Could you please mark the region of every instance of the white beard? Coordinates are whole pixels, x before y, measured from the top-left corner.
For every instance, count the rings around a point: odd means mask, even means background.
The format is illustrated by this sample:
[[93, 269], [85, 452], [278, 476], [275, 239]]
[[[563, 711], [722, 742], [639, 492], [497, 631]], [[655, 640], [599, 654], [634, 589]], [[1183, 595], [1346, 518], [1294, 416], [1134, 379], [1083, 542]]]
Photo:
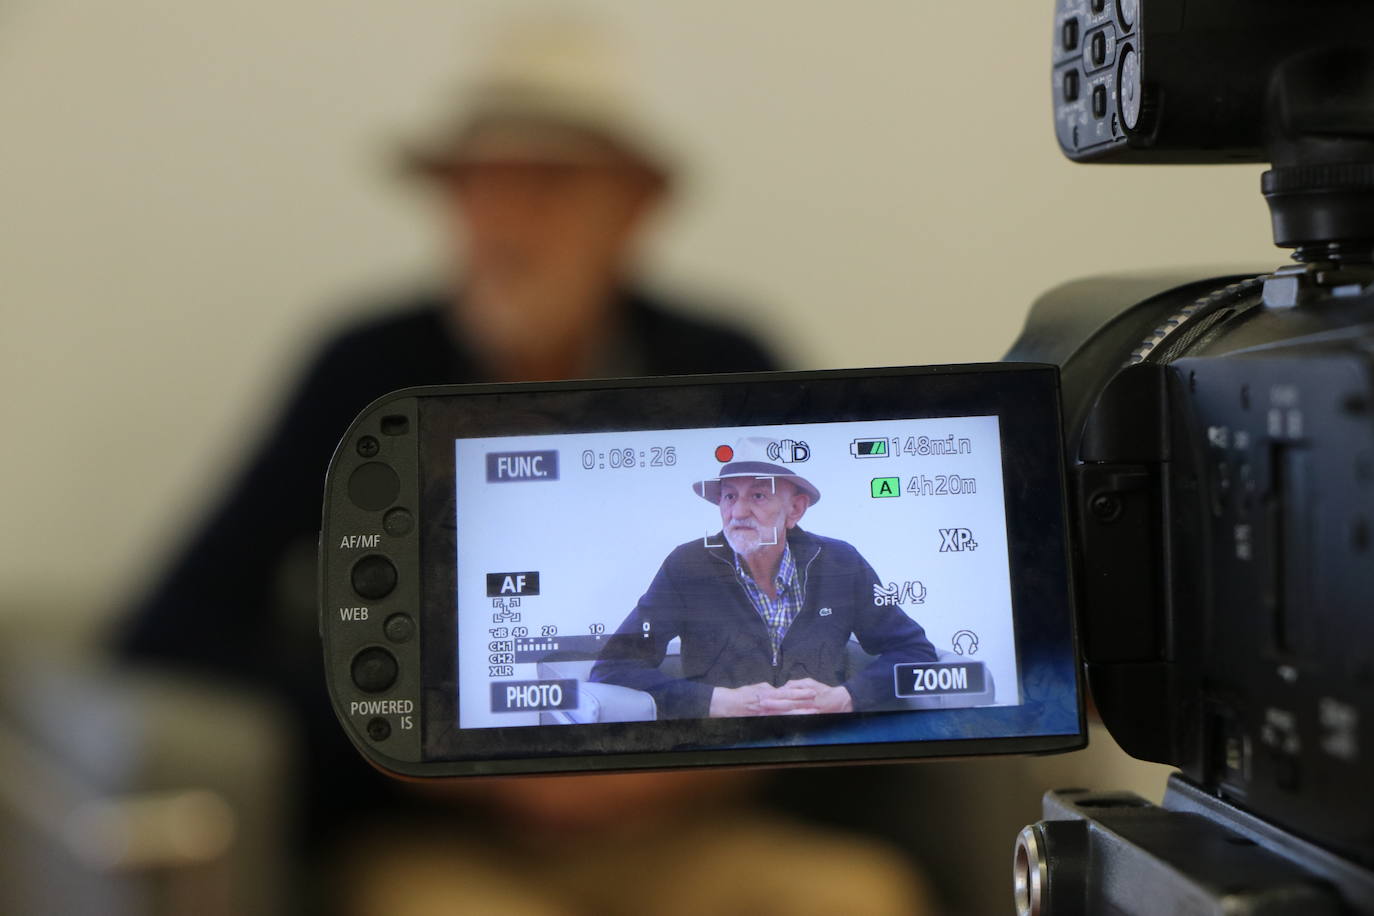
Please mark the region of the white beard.
[[725, 535], [727, 542], [737, 555], [744, 557], [750, 557], [766, 546], [771, 546], [778, 542], [778, 527], [764, 529], [729, 526], [725, 530]]

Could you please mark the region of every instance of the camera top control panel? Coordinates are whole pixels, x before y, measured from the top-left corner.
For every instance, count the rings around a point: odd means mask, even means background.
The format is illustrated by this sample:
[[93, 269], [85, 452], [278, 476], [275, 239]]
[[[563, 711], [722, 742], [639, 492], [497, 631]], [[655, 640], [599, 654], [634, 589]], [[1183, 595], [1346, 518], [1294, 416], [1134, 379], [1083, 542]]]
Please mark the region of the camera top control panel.
[[419, 631], [420, 561], [418, 522], [417, 419], [413, 398], [389, 401], [359, 418], [340, 445], [326, 489], [326, 510], [319, 547], [321, 576], [320, 632], [327, 648], [326, 663], [337, 714], [355, 742], [366, 743], [380, 756], [402, 761], [419, 761], [421, 752], [420, 718], [421, 664]]
[[1140, 16], [1140, 0], [1059, 0], [1056, 11], [1052, 71], [1056, 130], [1061, 148], [1070, 156], [1076, 158], [1126, 142], [1126, 131], [1138, 128], [1142, 113], [1141, 61], [1137, 27]]

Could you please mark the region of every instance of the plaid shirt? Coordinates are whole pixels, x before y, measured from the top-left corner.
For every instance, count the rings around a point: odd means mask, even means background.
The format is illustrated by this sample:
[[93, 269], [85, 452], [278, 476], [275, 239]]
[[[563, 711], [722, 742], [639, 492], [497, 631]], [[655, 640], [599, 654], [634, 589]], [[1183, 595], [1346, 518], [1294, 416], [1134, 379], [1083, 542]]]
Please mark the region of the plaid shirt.
[[804, 599], [804, 584], [789, 545], [785, 545], [778, 572], [774, 581], [777, 597], [772, 598], [760, 588], [741, 561], [739, 555], [735, 554], [735, 569], [737, 577], [754, 607], [768, 628], [773, 665], [778, 665], [781, 644], [791, 624], [801, 611]]

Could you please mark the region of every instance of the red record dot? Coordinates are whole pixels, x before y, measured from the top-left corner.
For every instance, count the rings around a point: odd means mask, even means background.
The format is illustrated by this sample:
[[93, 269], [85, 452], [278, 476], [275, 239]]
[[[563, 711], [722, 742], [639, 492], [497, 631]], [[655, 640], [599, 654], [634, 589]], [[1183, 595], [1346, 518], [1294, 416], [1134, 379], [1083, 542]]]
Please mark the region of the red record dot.
[[719, 445], [715, 451], [715, 456], [718, 462], [724, 463], [730, 461], [734, 457], [734, 453], [732, 447], [725, 445]]

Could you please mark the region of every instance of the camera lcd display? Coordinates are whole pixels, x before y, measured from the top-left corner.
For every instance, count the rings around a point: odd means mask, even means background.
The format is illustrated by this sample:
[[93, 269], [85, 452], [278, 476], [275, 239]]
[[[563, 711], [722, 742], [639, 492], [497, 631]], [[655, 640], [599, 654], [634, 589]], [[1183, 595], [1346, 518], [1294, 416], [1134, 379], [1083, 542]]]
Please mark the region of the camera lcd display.
[[322, 625], [335, 707], [357, 745], [386, 770], [421, 776], [803, 762], [1050, 751], [1082, 746], [1084, 732], [1071, 594], [1057, 370], [1049, 365], [981, 365], [411, 389], [373, 403], [355, 422], [331, 466], [322, 541]]
[[1010, 706], [1020, 703], [999, 427], [996, 415], [940, 418], [455, 439], [458, 726], [472, 728]]

